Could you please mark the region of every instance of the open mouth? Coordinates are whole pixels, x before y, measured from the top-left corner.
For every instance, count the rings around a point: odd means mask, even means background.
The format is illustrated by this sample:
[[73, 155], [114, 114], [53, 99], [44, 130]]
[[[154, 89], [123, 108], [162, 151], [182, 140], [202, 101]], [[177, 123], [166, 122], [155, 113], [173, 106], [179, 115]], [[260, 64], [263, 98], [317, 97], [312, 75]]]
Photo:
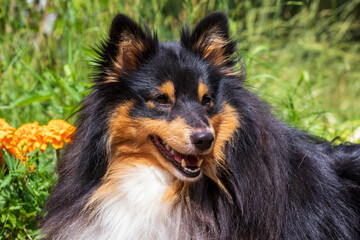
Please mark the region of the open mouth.
[[154, 144], [162, 155], [166, 159], [171, 162], [174, 166], [176, 168], [184, 175], [189, 178], [193, 178], [197, 177], [201, 173], [201, 169], [200, 167], [203, 161], [203, 160], [194, 155], [186, 155], [178, 152], [172, 148], [166, 143], [158, 136], [154, 135], [150, 136]]

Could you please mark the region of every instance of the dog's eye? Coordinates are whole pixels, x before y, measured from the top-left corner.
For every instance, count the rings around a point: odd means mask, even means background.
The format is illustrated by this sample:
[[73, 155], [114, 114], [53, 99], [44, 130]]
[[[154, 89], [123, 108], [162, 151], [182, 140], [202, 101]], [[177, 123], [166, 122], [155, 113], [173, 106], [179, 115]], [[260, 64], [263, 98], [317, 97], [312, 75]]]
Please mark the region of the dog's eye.
[[170, 104], [169, 98], [165, 95], [163, 94], [161, 95], [157, 95], [154, 99], [155, 102], [160, 104], [167, 105], [165, 104]]
[[213, 99], [212, 101], [212, 99], [209, 95], [205, 94], [202, 99], [201, 104], [207, 107], [211, 107]]

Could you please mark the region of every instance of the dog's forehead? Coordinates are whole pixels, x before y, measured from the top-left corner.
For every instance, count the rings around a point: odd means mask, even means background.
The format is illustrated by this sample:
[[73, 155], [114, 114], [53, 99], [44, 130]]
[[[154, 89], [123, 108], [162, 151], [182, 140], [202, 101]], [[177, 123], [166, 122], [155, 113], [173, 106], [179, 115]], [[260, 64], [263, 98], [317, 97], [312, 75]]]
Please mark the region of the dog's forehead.
[[181, 50], [183, 50], [183, 48], [180, 42], [160, 42], [159, 45], [159, 50], [165, 52], [171, 52], [178, 55], [180, 54]]
[[158, 71], [157, 77], [161, 81], [171, 81], [174, 85], [176, 89], [183, 88], [197, 88], [198, 84], [202, 81], [207, 78], [207, 70], [206, 66], [202, 60], [195, 54], [184, 48], [180, 43], [176, 42], [170, 42], [166, 43], [162, 43], [160, 44], [158, 53], [152, 64], [156, 64]]

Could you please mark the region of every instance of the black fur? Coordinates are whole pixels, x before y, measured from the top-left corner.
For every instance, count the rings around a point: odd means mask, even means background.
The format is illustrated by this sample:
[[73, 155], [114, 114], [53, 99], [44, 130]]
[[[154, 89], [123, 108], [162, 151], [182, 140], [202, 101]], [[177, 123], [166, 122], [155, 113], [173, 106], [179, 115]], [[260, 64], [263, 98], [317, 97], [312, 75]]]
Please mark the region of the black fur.
[[[346, 144], [335, 146], [323, 140], [292, 128], [274, 118], [267, 104], [260, 100], [244, 86], [242, 76], [226, 76], [204, 56], [203, 48], [194, 50], [193, 46], [200, 36], [216, 26], [218, 30], [217, 34], [228, 40], [224, 53], [227, 57], [226, 67], [233, 67], [236, 63], [233, 57], [235, 50], [235, 44], [229, 37], [227, 19], [223, 13], [216, 12], [207, 17], [191, 32], [188, 27], [182, 31], [180, 43], [158, 43], [156, 36], [149, 33], [144, 33], [138, 25], [124, 15], [116, 16], [112, 24], [109, 38], [101, 45], [97, 62], [98, 74], [95, 78], [93, 92], [84, 99], [73, 144], [68, 147], [64, 156], [59, 163], [59, 179], [46, 205], [43, 226], [44, 233], [50, 238], [60, 233], [59, 228], [70, 224], [79, 214], [91, 193], [100, 185], [108, 164], [107, 139], [109, 113], [118, 105], [128, 100], [132, 100], [136, 103], [131, 112], [132, 117], [160, 118], [170, 121], [177, 116], [183, 116], [189, 125], [208, 124], [206, 118], [213, 116], [221, 110], [222, 103], [226, 102], [236, 109], [240, 117], [240, 126], [233, 139], [233, 144], [228, 143], [226, 147], [226, 161], [229, 171], [219, 171], [219, 177], [230, 194], [230, 198], [213, 182], [207, 177], [190, 184], [190, 198], [192, 210], [184, 206], [182, 226], [193, 239], [300, 239], [360, 239], [360, 145]], [[105, 76], [118, 73], [112, 70], [112, 62], [118, 51], [118, 43], [122, 41], [122, 34], [125, 30], [133, 34], [144, 44], [144, 48], [137, 57], [140, 61], [134, 71], [127, 71], [114, 82], [104, 83]], [[170, 75], [176, 90], [177, 106], [169, 113], [161, 109], [149, 110], [145, 103], [158, 86], [166, 80]], [[200, 77], [210, 86], [214, 101], [214, 108], [205, 110], [196, 100], [196, 90]]]

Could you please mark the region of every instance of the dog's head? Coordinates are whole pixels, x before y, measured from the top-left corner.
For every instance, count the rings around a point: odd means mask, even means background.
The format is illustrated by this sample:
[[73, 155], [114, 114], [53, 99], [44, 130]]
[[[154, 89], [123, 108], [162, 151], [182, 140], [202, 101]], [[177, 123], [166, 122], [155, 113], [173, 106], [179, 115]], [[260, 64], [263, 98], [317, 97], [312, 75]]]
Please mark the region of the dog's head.
[[168, 171], [177, 178], [183, 181], [196, 181], [204, 174], [217, 182], [216, 171], [226, 165], [223, 151], [226, 144], [230, 142], [240, 124], [239, 115], [231, 103], [232, 99], [228, 96], [232, 89], [239, 87], [238, 78], [239, 73], [234, 70], [236, 62], [234, 60], [235, 43], [229, 38], [227, 17], [222, 13], [216, 12], [206, 17], [191, 31], [187, 28], [182, 29], [180, 42], [159, 43], [155, 34], [151, 34], [149, 30], [143, 31], [141, 27], [124, 15], [117, 15], [112, 22], [109, 38], [101, 48], [99, 62], [100, 73], [95, 86], [96, 91], [101, 92], [106, 99], [104, 108], [110, 109], [107, 117], [108, 125], [108, 149], [110, 157], [110, 164], [133, 164], [154, 165]]

